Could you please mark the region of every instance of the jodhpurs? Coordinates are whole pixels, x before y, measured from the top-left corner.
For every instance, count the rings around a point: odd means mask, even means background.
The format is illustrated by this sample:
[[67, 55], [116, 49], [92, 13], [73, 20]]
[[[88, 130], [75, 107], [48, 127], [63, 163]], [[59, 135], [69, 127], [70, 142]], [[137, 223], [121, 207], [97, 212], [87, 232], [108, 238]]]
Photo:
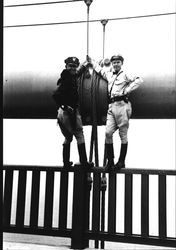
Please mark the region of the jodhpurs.
[[61, 131], [65, 138], [64, 144], [70, 144], [73, 139], [73, 137], [74, 135], [77, 141], [77, 144], [81, 144], [86, 142], [85, 141], [83, 131], [83, 127], [81, 117], [79, 113], [78, 109], [76, 109], [76, 121], [75, 128], [73, 128], [71, 123], [70, 118], [68, 111], [65, 111], [61, 108], [59, 108], [57, 117], [58, 123], [60, 127]]
[[131, 103], [129, 102], [127, 103], [123, 101], [116, 101], [116, 102], [109, 104], [108, 113], [107, 112], [106, 130], [105, 137], [106, 135], [105, 142], [109, 144], [113, 143], [113, 134], [118, 128], [119, 130], [119, 134], [121, 141], [122, 144], [124, 144], [128, 142], [127, 134], [129, 126], [129, 118], [131, 117], [132, 111]]

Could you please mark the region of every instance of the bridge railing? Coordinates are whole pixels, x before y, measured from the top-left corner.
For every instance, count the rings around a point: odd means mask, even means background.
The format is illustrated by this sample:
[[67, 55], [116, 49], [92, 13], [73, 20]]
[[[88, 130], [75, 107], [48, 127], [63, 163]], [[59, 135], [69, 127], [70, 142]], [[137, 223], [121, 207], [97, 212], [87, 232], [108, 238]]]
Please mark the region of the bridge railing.
[[[169, 175], [176, 179], [176, 170], [163, 170], [125, 169], [109, 173], [105, 173], [103, 168], [99, 167], [87, 173], [82, 165], [76, 165], [73, 171], [67, 172], [61, 167], [19, 166], [11, 166], [7, 165], [3, 167], [4, 177], [3, 206], [3, 232], [46, 235], [71, 238], [71, 244], [72, 248], [86, 248], [89, 244], [89, 240], [95, 240], [95, 247], [98, 248], [101, 242], [101, 248], [104, 248], [104, 242], [108, 241], [130, 243], [156, 245], [170, 247], [176, 247], [176, 236], [172, 237], [168, 236], [167, 227], [167, 182]], [[158, 193], [157, 197], [158, 201], [157, 205], [158, 213], [158, 235], [150, 235], [149, 229], [150, 223], [150, 211], [149, 207], [150, 195], [149, 189], [150, 185], [150, 179], [153, 174], [158, 178]], [[134, 175], [140, 176], [141, 180], [139, 187], [140, 191], [140, 211], [141, 215], [140, 226], [140, 231], [137, 235], [133, 231], [134, 222], [133, 219], [133, 209], [134, 195], [133, 191]], [[117, 215], [122, 206], [124, 209], [124, 228], [123, 232], [118, 232], [117, 227]], [[124, 182], [120, 184], [120, 188], [124, 193], [124, 197], [123, 204], [117, 202], [117, 186], [119, 187], [118, 180], [120, 175], [124, 175]], [[43, 203], [43, 214], [42, 223], [40, 222], [41, 204], [41, 198]], [[42, 174], [45, 175], [44, 185], [42, 185]], [[19, 175], [18, 176], [15, 187], [15, 175]], [[28, 218], [26, 223], [26, 213], [28, 213]], [[14, 199], [16, 205], [14, 210]], [[28, 201], [28, 212], [27, 209], [27, 199]], [[70, 187], [70, 181], [73, 185]], [[43, 197], [40, 196], [43, 191]], [[173, 191], [170, 195], [174, 195]], [[57, 212], [57, 216], [53, 213]], [[58, 220], [57, 223], [53, 220]]]
[[[70, 237], [71, 235], [71, 230], [68, 226], [67, 218], [68, 204], [68, 187], [69, 173], [66, 171], [62, 171], [61, 167], [54, 168], [50, 167], [20, 166], [5, 166], [4, 169], [5, 174], [4, 183], [3, 223], [4, 231], [11, 232], [33, 234], [53, 235], [57, 236]], [[59, 199], [59, 204], [58, 223], [57, 227], [53, 226], [53, 221], [54, 189], [57, 185], [58, 187], [55, 192], [58, 192], [54, 195]], [[30, 207], [27, 212], [25, 208], [27, 196], [27, 182], [29, 174], [31, 174], [30, 189]], [[43, 209], [43, 217], [41, 222], [39, 217], [42, 210], [38, 207], [40, 206], [40, 202], [41, 192], [44, 200]], [[12, 209], [14, 199], [16, 204], [15, 215]], [[25, 223], [25, 213], [28, 213], [28, 223]], [[16, 193], [14, 192], [15, 186], [15, 178], [18, 176], [16, 188]], [[55, 178], [58, 173], [60, 178]], [[45, 173], [45, 180], [42, 178]], [[55, 182], [59, 180], [60, 184]]]
[[[175, 185], [174, 188], [169, 194], [167, 188], [172, 175], [172, 181], [176, 184], [176, 170], [158, 170], [152, 169], [148, 170], [142, 169], [123, 169], [123, 170], [112, 172], [107, 175], [107, 190], [105, 191], [101, 186], [101, 180], [105, 176], [100, 173], [94, 173], [93, 183], [92, 212], [92, 227], [87, 233], [88, 239], [92, 239], [96, 240], [95, 247], [99, 246], [99, 241], [101, 241], [101, 248], [104, 248], [104, 241], [109, 241], [141, 244], [176, 247], [176, 231], [172, 237], [169, 236], [168, 227], [169, 224], [167, 218], [168, 198], [173, 201], [172, 205], [174, 206], [174, 200], [176, 200]], [[138, 205], [139, 206], [137, 210], [140, 214], [140, 223], [138, 233], [134, 233], [135, 223], [133, 210], [135, 199], [134, 185], [136, 180], [136, 175], [140, 180], [137, 188], [140, 194]], [[158, 232], [150, 234], [151, 224], [155, 224], [158, 223]], [[156, 216], [152, 222], [151, 218], [151, 206], [155, 212]], [[117, 217], [118, 213], [123, 209], [125, 210], [120, 214], [124, 216], [120, 221]], [[173, 210], [172, 219], [175, 220], [176, 212]], [[107, 199], [104, 202], [108, 209], [103, 208], [103, 199]], [[120, 233], [118, 223], [122, 224], [121, 232]], [[156, 195], [153, 198], [158, 201], [152, 200], [153, 193]], [[152, 177], [154, 177], [155, 184], [152, 183]], [[176, 221], [172, 227], [176, 229]], [[123, 175], [123, 182], [120, 177]], [[120, 200], [117, 196], [122, 196]], [[101, 211], [105, 209], [105, 214]], [[123, 195], [119, 194], [124, 191]], [[103, 220], [107, 217], [107, 221]]]

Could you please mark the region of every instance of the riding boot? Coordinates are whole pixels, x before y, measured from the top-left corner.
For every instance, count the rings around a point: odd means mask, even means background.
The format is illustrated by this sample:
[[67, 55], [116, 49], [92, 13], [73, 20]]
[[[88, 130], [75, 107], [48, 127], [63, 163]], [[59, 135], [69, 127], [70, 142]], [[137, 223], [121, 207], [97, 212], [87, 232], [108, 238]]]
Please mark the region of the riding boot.
[[107, 159], [107, 163], [105, 167], [106, 170], [109, 171], [113, 169], [114, 163], [114, 151], [112, 142], [111, 144], [107, 144], [106, 142], [105, 147]]
[[93, 162], [88, 162], [87, 159], [85, 144], [86, 143], [80, 143], [82, 144], [78, 144], [78, 151], [79, 155], [80, 163], [89, 169], [93, 168], [94, 166]]
[[63, 158], [64, 168], [70, 169], [73, 163], [73, 162], [68, 161], [70, 160], [70, 143], [68, 144], [63, 144]]
[[127, 151], [128, 143], [124, 143], [126, 144], [121, 144], [121, 147], [119, 159], [117, 163], [116, 162], [115, 167], [119, 169], [124, 168], [125, 168], [125, 160]]

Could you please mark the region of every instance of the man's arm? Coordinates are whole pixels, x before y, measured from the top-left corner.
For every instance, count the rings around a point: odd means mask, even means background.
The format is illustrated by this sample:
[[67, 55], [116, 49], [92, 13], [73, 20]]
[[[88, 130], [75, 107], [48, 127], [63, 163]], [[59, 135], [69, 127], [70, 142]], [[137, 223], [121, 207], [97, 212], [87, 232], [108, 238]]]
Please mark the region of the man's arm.
[[77, 71], [77, 75], [78, 77], [82, 75], [85, 71], [88, 65], [90, 65], [90, 63], [91, 62], [85, 61], [81, 64], [80, 65]]
[[85, 72], [86, 68], [83, 64], [78, 68], [77, 73], [78, 78], [79, 77]]
[[142, 78], [138, 76], [132, 77], [127, 76], [126, 75], [128, 84], [127, 86], [124, 90], [124, 91], [123, 95], [124, 93], [125, 95], [130, 93], [134, 90], [138, 88], [141, 84], [142, 82], [143, 84], [143, 80]]
[[99, 65], [100, 64], [93, 59], [89, 57], [88, 60], [91, 64], [94, 70], [99, 74], [106, 80], [107, 80], [107, 73], [105, 69]]

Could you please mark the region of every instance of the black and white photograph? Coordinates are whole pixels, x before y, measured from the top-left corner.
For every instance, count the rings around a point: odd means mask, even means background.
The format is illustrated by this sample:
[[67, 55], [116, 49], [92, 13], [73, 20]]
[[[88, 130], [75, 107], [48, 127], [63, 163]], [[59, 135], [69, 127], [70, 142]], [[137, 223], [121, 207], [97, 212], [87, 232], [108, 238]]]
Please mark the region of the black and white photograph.
[[55, 250], [80, 249], [93, 250], [97, 249], [114, 250], [169, 250], [176, 249], [176, 80], [176, 4], [175, 0], [30, 0], [3, 0], [3, 53], [2, 136], [3, 156], [2, 179], [2, 250]]

